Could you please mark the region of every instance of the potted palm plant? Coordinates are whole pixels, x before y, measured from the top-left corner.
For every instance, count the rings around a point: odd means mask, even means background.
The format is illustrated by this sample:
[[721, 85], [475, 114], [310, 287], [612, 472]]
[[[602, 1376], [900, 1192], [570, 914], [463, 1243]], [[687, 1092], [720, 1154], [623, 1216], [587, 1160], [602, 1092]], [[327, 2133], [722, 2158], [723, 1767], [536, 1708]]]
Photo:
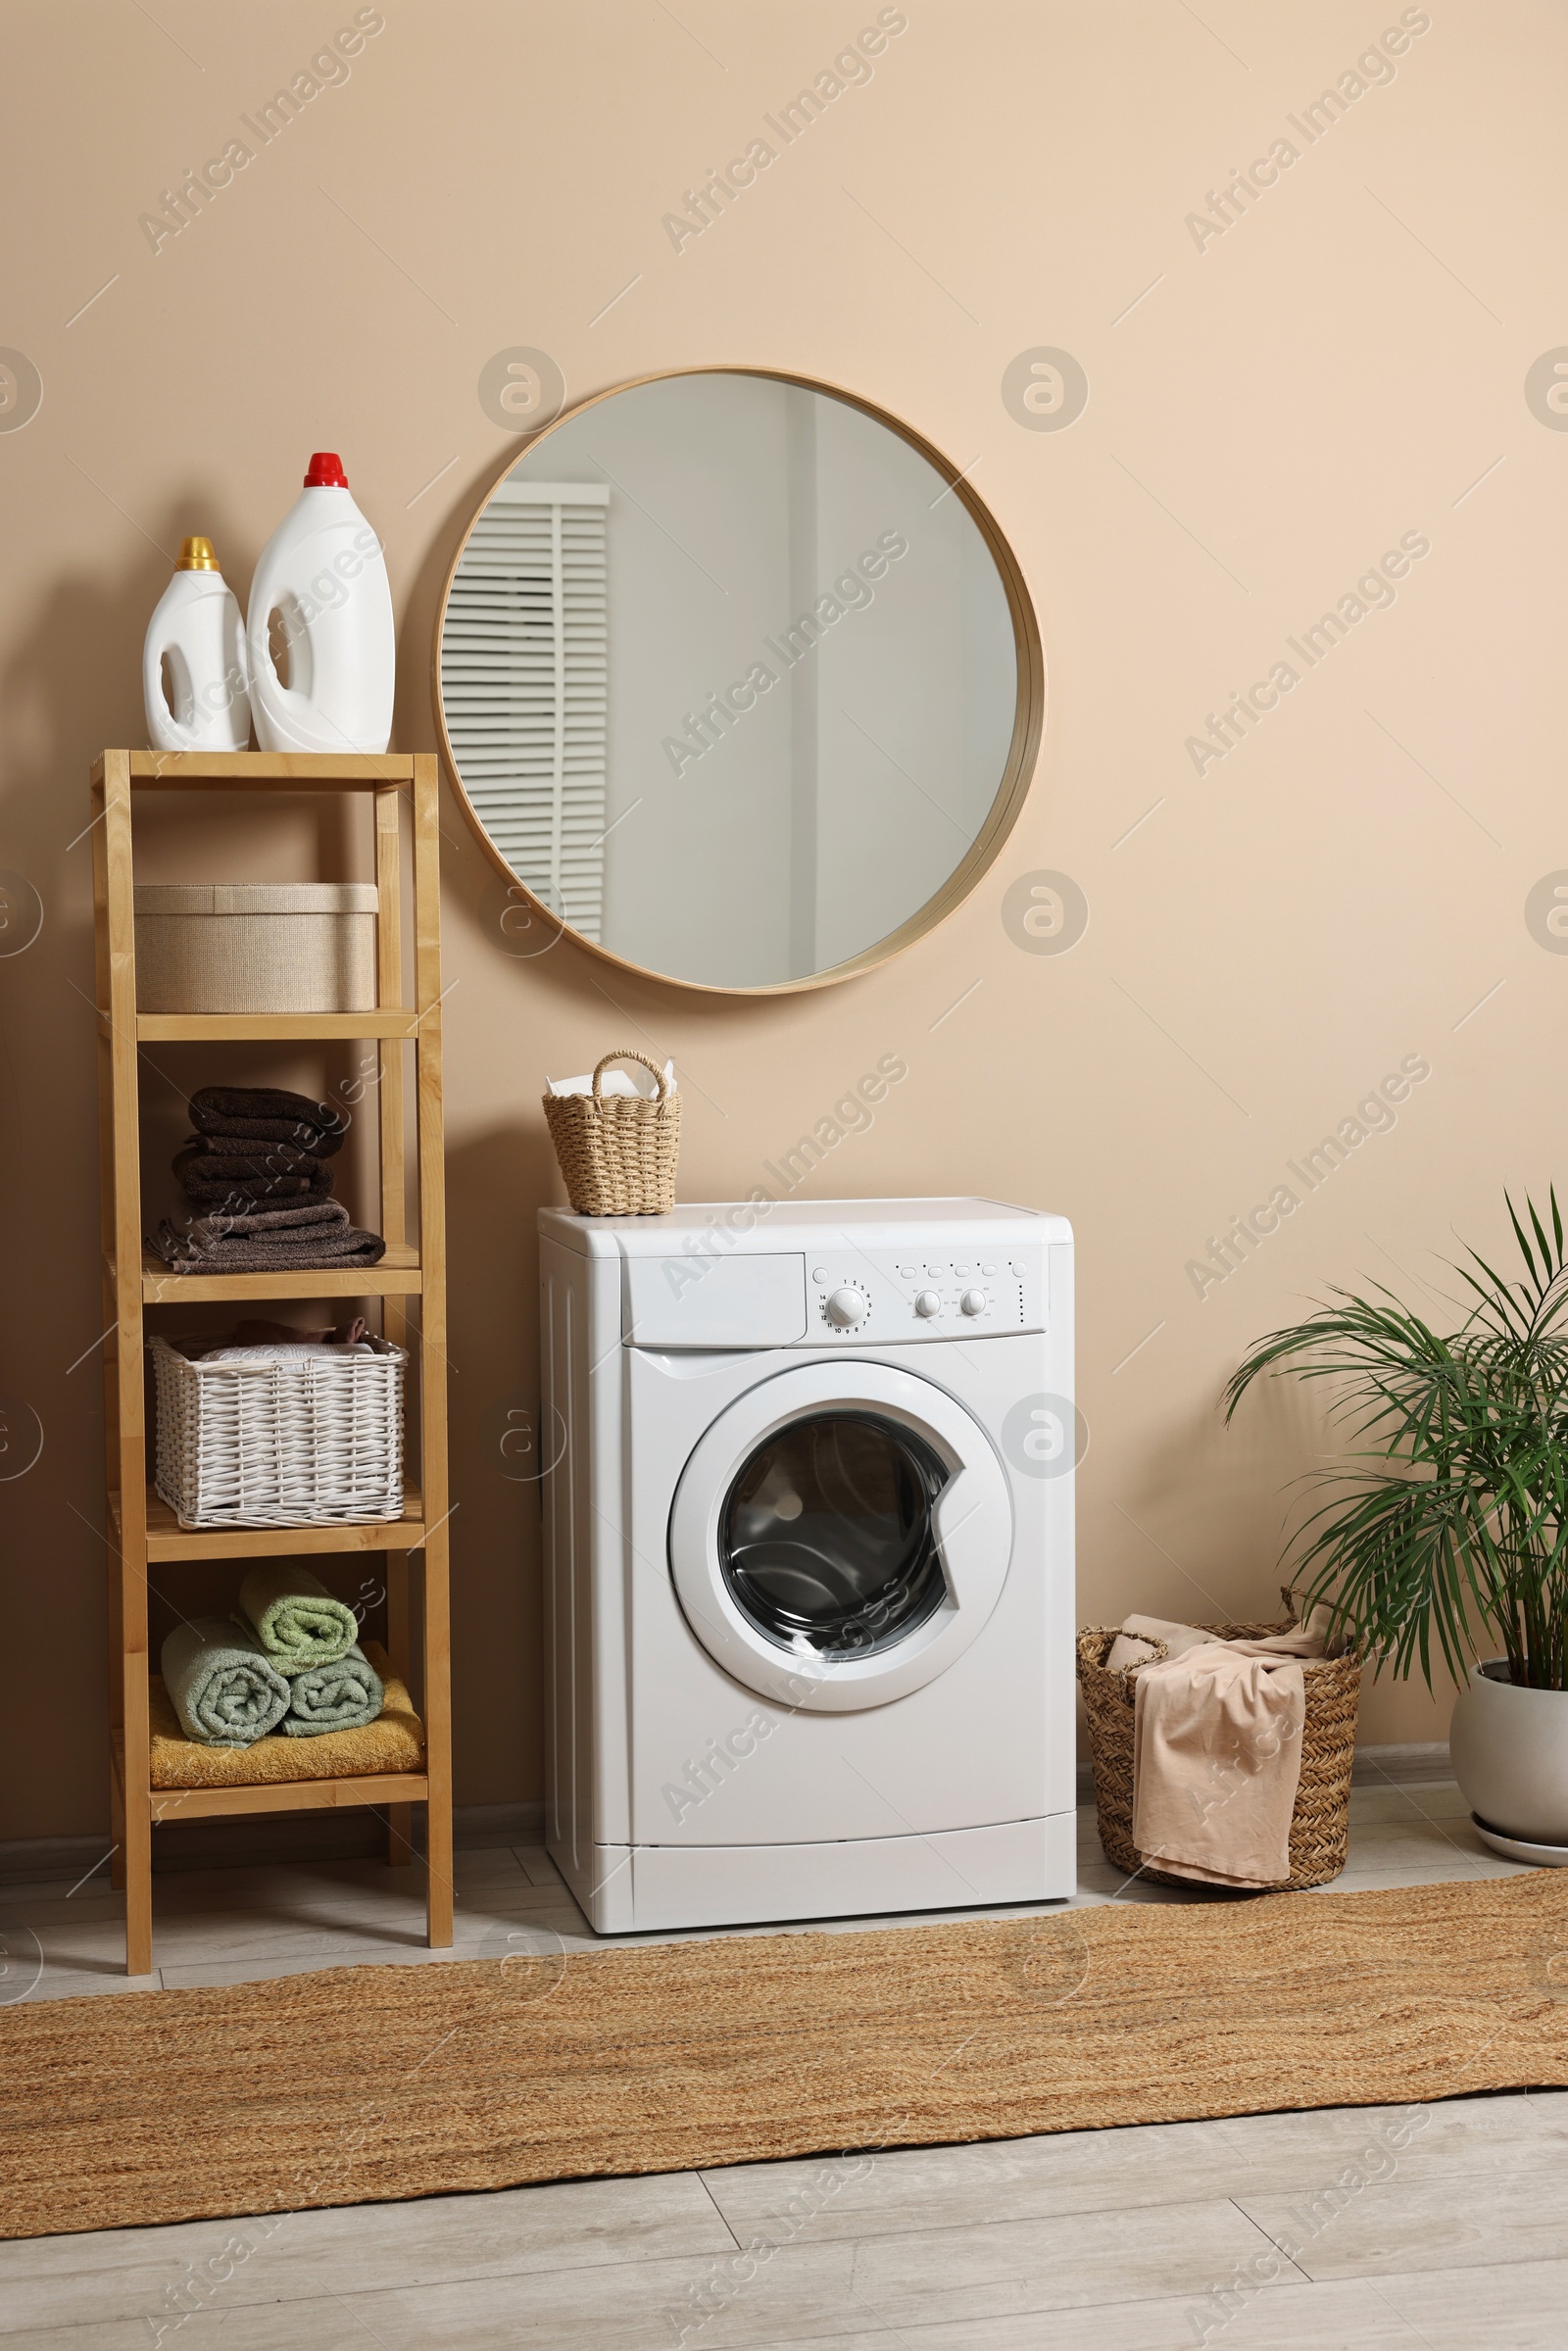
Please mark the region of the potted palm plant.
[[1328, 1600], [1336, 1621], [1376, 1663], [1406, 1679], [1416, 1662], [1431, 1689], [1434, 1642], [1460, 1690], [1449, 1736], [1454, 1773], [1483, 1832], [1568, 1854], [1568, 1252], [1553, 1188], [1548, 1231], [1527, 1198], [1528, 1230], [1507, 1200], [1524, 1272], [1508, 1281], [1474, 1253], [1455, 1269], [1476, 1298], [1458, 1330], [1444, 1337], [1379, 1285], [1370, 1298], [1337, 1289], [1321, 1310], [1259, 1341], [1228, 1382], [1226, 1422], [1256, 1378], [1285, 1372], [1337, 1384], [1331, 1413], [1359, 1440], [1346, 1466], [1313, 1474], [1328, 1496], [1298, 1530], [1296, 1575], [1307, 1601]]

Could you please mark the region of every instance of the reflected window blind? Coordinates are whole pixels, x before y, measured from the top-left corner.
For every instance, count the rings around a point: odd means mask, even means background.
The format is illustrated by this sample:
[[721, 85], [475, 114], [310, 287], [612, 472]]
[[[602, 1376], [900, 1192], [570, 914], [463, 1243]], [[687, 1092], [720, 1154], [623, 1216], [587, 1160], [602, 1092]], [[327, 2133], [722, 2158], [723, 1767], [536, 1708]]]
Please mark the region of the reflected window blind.
[[602, 924], [607, 744], [607, 615], [606, 528], [610, 492], [608, 484], [505, 480], [498, 486], [476, 524], [452, 582], [441, 646], [442, 696], [452, 752], [466, 794], [492, 841], [519, 879], [571, 926], [598, 942]]

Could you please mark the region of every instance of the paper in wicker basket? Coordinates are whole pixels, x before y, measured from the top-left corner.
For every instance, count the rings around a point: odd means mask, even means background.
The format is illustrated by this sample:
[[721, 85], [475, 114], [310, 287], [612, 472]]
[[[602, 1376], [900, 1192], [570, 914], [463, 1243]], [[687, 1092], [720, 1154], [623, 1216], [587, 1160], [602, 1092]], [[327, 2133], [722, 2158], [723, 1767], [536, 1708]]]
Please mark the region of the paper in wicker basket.
[[[543, 1097], [547, 1123], [572, 1208], [580, 1214], [597, 1216], [667, 1213], [673, 1206], [682, 1102], [657, 1063], [638, 1052], [628, 1050], [607, 1053], [594, 1069], [592, 1094]], [[612, 1062], [630, 1059], [653, 1072], [659, 1087], [658, 1098], [603, 1094], [601, 1079]]]

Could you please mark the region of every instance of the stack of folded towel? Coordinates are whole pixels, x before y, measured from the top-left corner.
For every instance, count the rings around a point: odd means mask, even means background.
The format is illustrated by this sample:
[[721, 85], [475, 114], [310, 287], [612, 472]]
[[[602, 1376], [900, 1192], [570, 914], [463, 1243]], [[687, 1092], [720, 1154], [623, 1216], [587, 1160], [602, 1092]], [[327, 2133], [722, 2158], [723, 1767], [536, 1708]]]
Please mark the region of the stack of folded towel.
[[347, 1123], [333, 1106], [282, 1089], [207, 1087], [194, 1094], [188, 1102], [194, 1130], [172, 1163], [195, 1214], [182, 1231], [165, 1220], [149, 1245], [175, 1272], [238, 1272], [375, 1264], [386, 1252], [381, 1238], [354, 1227], [343, 1204], [332, 1198], [331, 1157], [342, 1148]]
[[384, 1701], [383, 1685], [358, 1643], [359, 1623], [351, 1607], [333, 1597], [311, 1572], [291, 1562], [253, 1564], [242, 1581], [236, 1618], [202, 1618], [176, 1626], [164, 1642], [161, 1663], [168, 1693], [187, 1737], [203, 1744], [247, 1746], [275, 1730], [296, 1738], [363, 1728], [378, 1718]]

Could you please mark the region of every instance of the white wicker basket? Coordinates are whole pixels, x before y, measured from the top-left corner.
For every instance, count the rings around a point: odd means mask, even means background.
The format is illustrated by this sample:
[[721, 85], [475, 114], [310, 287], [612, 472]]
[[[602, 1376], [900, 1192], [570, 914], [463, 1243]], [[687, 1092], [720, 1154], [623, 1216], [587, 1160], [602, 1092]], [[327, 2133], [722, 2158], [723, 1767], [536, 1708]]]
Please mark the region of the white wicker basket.
[[406, 1351], [372, 1337], [350, 1348], [308, 1346], [225, 1349], [220, 1358], [191, 1361], [160, 1336], [150, 1342], [156, 1384], [156, 1488], [184, 1528], [367, 1523], [400, 1519], [403, 1513], [403, 1396]]

